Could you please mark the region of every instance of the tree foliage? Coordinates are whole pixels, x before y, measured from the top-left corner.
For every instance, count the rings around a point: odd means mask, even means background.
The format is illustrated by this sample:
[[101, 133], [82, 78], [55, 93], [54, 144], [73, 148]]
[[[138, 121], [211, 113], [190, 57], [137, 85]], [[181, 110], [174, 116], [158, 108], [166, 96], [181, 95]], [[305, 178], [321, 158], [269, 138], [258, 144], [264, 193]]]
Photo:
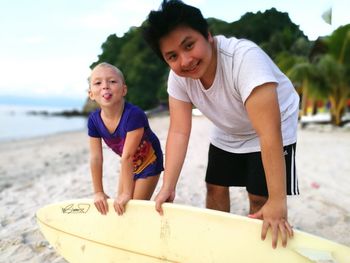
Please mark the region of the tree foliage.
[[345, 112], [350, 95], [350, 25], [346, 25], [338, 28], [329, 36], [318, 39], [310, 53], [309, 58], [303, 61], [296, 62], [296, 56], [289, 55], [285, 56], [279, 55], [278, 60], [279, 67], [284, 67], [286, 73], [295, 84], [300, 86], [302, 97], [302, 114], [306, 115], [306, 100], [313, 101], [321, 99], [330, 102], [330, 106], [331, 121], [334, 125], [338, 126], [342, 125], [342, 117]]
[[347, 102], [350, 97], [350, 24], [345, 26], [342, 26], [335, 30], [331, 35], [324, 39], [328, 52], [322, 56], [321, 56], [317, 64], [323, 77], [329, 100], [331, 103], [331, 111], [332, 123], [338, 126], [342, 123], [341, 119], [347, 105]]
[[[166, 85], [167, 77], [169, 69], [166, 64], [157, 57], [151, 50], [144, 41], [141, 34], [141, 27], [132, 27], [123, 37], [119, 37], [114, 34], [110, 35], [102, 45], [102, 53], [98, 56], [98, 60], [91, 65], [91, 68], [100, 62], [107, 62], [116, 66], [121, 69], [125, 76], [128, 88], [127, 100], [139, 106], [145, 110], [152, 108], [167, 100]], [[243, 15], [241, 19], [235, 22], [230, 23], [214, 18], [208, 18], [208, 22], [212, 35], [222, 34], [228, 37], [232, 36], [250, 39], [262, 47], [272, 58], [276, 58], [279, 53], [284, 52], [302, 56], [307, 54], [311, 44], [297, 25], [291, 22], [287, 13], [282, 13], [273, 8], [264, 12], [250, 13]]]
[[273, 59], [281, 52], [286, 51], [297, 54], [307, 55], [311, 47], [311, 43], [297, 25], [291, 21], [287, 13], [278, 12], [274, 7], [272, 9], [261, 12], [253, 13], [249, 12], [242, 16], [240, 20], [230, 23], [225, 22], [214, 18], [209, 18], [208, 22], [210, 26], [210, 30], [214, 35], [218, 34], [222, 34], [226, 36], [234, 36], [238, 38], [246, 38], [260, 45]]
[[142, 39], [140, 28], [133, 27], [122, 37], [120, 38], [115, 35], [110, 35], [102, 45], [102, 54], [98, 56], [98, 60], [91, 65], [91, 69], [97, 64], [101, 62], [107, 62], [116, 66], [122, 71], [125, 77], [128, 88], [126, 99], [144, 109], [149, 109], [157, 105], [164, 99], [165, 95], [160, 93], [160, 91], [165, 89], [164, 76], [167, 70], [164, 63], [157, 58]]

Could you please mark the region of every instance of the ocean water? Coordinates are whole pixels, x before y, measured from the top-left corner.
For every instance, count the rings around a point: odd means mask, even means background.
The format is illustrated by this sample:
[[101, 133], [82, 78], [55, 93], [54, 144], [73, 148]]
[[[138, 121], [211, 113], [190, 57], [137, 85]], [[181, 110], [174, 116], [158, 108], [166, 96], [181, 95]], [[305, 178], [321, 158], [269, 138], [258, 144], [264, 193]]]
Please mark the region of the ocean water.
[[8, 105], [0, 105], [0, 141], [16, 140], [41, 136], [70, 131], [86, 130], [86, 125], [87, 121], [86, 117], [66, 117], [62, 116], [36, 115], [29, 114], [30, 111], [34, 111], [38, 112], [42, 111], [46, 111], [51, 113], [66, 110], [71, 110], [74, 108], [64, 108], [48, 107], [30, 106]]

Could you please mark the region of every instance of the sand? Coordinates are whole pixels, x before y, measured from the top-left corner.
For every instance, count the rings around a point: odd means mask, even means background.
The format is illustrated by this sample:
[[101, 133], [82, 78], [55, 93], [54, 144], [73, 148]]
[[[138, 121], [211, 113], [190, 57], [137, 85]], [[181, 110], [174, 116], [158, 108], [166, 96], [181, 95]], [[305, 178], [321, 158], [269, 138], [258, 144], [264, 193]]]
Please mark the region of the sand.
[[[15, 263], [26, 262], [65, 262], [48, 243], [40, 232], [36, 223], [35, 212], [41, 207], [50, 203], [79, 198], [92, 198], [92, 188], [89, 167], [89, 158], [88, 137], [85, 130], [25, 140], [0, 143], [0, 262]], [[350, 246], [350, 196], [349, 192], [350, 182], [350, 128], [335, 128], [328, 125], [310, 125], [305, 129], [299, 129], [297, 152], [297, 171], [301, 196], [288, 198], [289, 220], [295, 228]], [[175, 202], [200, 207], [205, 207], [205, 187], [204, 178], [207, 158], [208, 138], [211, 124], [205, 117], [194, 117], [191, 139], [186, 159], [178, 185]], [[104, 183], [107, 194], [114, 196], [118, 180], [119, 158], [104, 146]], [[248, 206], [245, 190], [241, 188], [231, 188], [231, 212], [241, 215], [248, 215]], [[166, 115], [150, 118], [151, 126], [158, 136], [164, 149], [169, 119]]]

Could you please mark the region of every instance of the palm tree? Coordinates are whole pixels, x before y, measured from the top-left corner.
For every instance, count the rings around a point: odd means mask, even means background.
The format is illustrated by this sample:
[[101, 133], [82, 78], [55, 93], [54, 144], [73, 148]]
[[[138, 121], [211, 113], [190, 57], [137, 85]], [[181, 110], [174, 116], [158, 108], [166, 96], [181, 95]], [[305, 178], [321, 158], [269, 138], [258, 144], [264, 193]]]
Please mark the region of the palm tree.
[[323, 56], [318, 60], [317, 64], [324, 77], [329, 100], [331, 104], [331, 120], [334, 125], [340, 126], [342, 117], [345, 111], [347, 101], [350, 97], [350, 28], [350, 24], [337, 28], [328, 38], [324, 39], [328, 49], [327, 54]]
[[307, 114], [307, 103], [309, 100], [313, 101], [318, 96], [317, 91], [319, 90], [318, 85], [318, 77], [319, 75], [317, 71], [318, 70], [316, 66], [308, 61], [308, 58], [302, 56], [298, 56], [292, 55], [288, 53], [280, 53], [276, 59], [276, 61], [279, 67], [291, 80], [296, 88], [297, 92], [301, 97], [301, 110], [300, 115], [302, 116]]
[[339, 63], [334, 57], [329, 54], [321, 56], [318, 61], [316, 66], [323, 77], [323, 85], [319, 86], [324, 90], [321, 92], [328, 94], [328, 98], [331, 104], [330, 110], [331, 116], [331, 121], [333, 125], [340, 126], [341, 124], [341, 120], [346, 106], [347, 100], [350, 94], [350, 88], [349, 83], [350, 82], [346, 83], [346, 69], [345, 65]]
[[331, 104], [330, 112], [332, 124], [339, 126], [342, 124], [341, 120], [345, 110], [347, 101], [350, 96], [350, 24], [337, 29], [327, 38], [318, 40], [326, 47], [312, 57], [311, 62], [306, 58], [302, 57], [288, 56], [284, 54], [280, 55], [277, 59], [277, 63], [297, 87], [298, 92], [302, 95], [301, 110], [301, 114], [306, 115], [307, 111], [306, 107], [307, 100], [315, 101], [315, 99], [327, 99]]
[[301, 115], [307, 115], [307, 103], [309, 99], [313, 103], [314, 99], [317, 97], [316, 92], [318, 89], [318, 75], [317, 68], [312, 64], [306, 61], [302, 63], [297, 64], [290, 69], [287, 74], [291, 80], [295, 83], [299, 83], [297, 91], [301, 94]]

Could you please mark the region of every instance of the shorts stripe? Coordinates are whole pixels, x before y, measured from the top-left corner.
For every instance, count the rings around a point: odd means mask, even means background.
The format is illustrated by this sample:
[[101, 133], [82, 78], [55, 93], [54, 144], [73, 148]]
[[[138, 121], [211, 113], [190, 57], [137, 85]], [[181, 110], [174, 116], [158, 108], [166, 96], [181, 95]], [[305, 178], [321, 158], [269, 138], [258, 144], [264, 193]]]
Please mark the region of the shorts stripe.
[[295, 165], [295, 151], [294, 147], [292, 147], [291, 160], [291, 182], [290, 186], [291, 188], [290, 190], [292, 195], [299, 195], [298, 182], [298, 178], [296, 174]]
[[295, 192], [295, 186], [294, 179], [295, 181], [294, 166], [294, 150], [292, 146], [291, 161], [291, 188], [290, 190], [293, 195], [297, 194]]
[[294, 182], [295, 178], [294, 169], [294, 150], [292, 147], [292, 158], [290, 168], [291, 168], [290, 175], [292, 182], [290, 185], [291, 187], [290, 191], [294, 196], [295, 194], [295, 186]]
[[[299, 195], [300, 194], [299, 191], [299, 186], [298, 188], [299, 185], [298, 178], [296, 170], [295, 170], [294, 174], [296, 183], [296, 188], [295, 186], [296, 190], [296, 194]], [[295, 161], [295, 154], [294, 152], [293, 164]], [[294, 170], [295, 168], [295, 163], [294, 165]]]

